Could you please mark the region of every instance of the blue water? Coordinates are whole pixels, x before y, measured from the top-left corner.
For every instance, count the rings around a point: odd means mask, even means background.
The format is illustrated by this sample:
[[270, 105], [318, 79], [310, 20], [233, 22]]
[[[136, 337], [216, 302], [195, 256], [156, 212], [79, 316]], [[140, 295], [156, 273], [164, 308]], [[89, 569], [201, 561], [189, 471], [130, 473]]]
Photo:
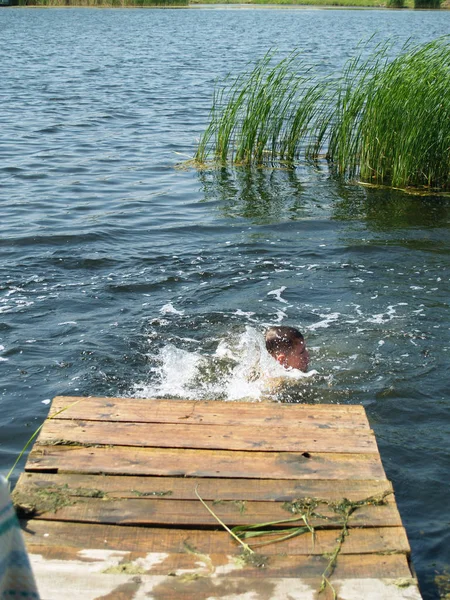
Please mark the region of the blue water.
[[336, 74], [361, 40], [374, 35], [372, 44], [393, 38], [396, 52], [409, 37], [420, 43], [450, 32], [450, 12], [286, 9], [94, 10], [96, 9], [0, 9], [0, 170], [1, 204], [0, 273], [0, 471], [7, 472], [28, 438], [47, 415], [49, 400], [56, 394], [164, 396], [257, 400], [261, 387], [247, 375], [264, 359], [261, 348], [263, 326], [274, 323], [293, 324], [304, 330], [316, 374], [288, 392], [285, 401], [364, 403], [376, 435], [387, 476], [393, 481], [425, 600], [440, 597], [433, 578], [450, 564], [449, 449], [449, 242], [450, 200], [444, 197], [420, 198], [333, 181], [325, 166], [288, 171], [178, 168], [194, 154], [196, 141], [206, 126], [214, 82], [230, 71], [236, 73], [274, 47], [282, 57], [296, 47], [323, 74]]

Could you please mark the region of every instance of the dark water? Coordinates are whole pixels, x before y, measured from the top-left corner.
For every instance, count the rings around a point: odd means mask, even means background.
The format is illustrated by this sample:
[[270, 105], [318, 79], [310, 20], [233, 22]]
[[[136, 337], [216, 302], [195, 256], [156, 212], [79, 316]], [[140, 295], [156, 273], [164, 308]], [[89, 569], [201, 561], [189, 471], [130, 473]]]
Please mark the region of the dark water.
[[396, 192], [375, 191], [333, 181], [325, 168], [299, 167], [296, 171], [196, 170], [175, 167], [193, 154], [196, 140], [206, 125], [214, 80], [277, 47], [281, 56], [298, 46], [323, 73], [333, 73], [352, 55], [359, 40], [375, 34], [373, 43], [394, 37], [397, 49], [409, 36], [419, 43], [450, 32], [450, 13], [326, 10], [60, 10], [0, 9], [0, 175], [1, 197], [0, 328], [0, 470], [7, 472], [30, 435], [46, 416], [49, 399], [57, 394], [142, 395], [177, 395], [207, 398], [259, 397], [259, 381], [248, 381], [248, 373], [261, 361], [261, 332], [268, 323], [294, 324], [305, 331], [316, 375], [301, 382], [288, 401], [363, 403], [375, 430], [387, 474], [394, 484], [425, 600], [439, 598], [433, 579], [450, 563], [449, 450], [449, 198], [419, 198]]

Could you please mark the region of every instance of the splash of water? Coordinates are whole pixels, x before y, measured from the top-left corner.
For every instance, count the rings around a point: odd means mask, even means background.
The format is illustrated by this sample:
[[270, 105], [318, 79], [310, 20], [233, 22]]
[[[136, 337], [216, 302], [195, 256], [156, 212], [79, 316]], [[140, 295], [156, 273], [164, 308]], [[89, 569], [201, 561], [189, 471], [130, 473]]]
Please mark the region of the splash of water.
[[147, 383], [134, 384], [133, 395], [140, 397], [180, 397], [192, 399], [214, 399], [231, 400], [246, 399], [257, 401], [266, 398], [273, 399], [277, 385], [282, 381], [299, 382], [316, 374], [314, 370], [306, 373], [293, 369], [286, 369], [276, 362], [266, 351], [262, 333], [248, 325], [240, 335], [233, 335], [220, 339], [214, 352], [207, 355], [198, 350], [192, 351], [181, 349], [172, 344], [167, 344], [161, 348], [157, 354], [148, 358], [156, 363], [152, 370], [152, 380]]

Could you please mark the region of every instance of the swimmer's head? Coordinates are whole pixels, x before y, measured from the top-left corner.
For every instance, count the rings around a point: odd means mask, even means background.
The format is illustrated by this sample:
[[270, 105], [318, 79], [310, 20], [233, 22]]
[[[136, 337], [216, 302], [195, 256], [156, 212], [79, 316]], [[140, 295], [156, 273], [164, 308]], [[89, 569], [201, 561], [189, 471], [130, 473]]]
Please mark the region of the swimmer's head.
[[266, 330], [265, 337], [266, 348], [270, 355], [285, 368], [297, 369], [301, 371], [306, 372], [308, 368], [309, 360], [309, 354], [306, 348], [303, 335], [296, 328], [285, 326], [275, 326]]

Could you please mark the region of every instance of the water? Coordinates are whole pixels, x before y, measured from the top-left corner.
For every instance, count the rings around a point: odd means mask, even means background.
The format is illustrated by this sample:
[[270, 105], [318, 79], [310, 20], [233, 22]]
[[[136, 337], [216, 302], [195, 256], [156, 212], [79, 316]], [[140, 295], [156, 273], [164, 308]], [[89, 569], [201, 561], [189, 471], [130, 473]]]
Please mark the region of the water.
[[197, 171], [176, 166], [194, 153], [196, 140], [205, 128], [214, 81], [229, 71], [238, 71], [276, 45], [281, 57], [299, 46], [322, 73], [334, 73], [354, 51], [359, 40], [375, 34], [373, 43], [394, 37], [397, 49], [410, 37], [419, 43], [449, 32], [450, 12], [286, 9], [274, 10], [229, 8], [225, 10], [74, 10], [1, 9], [0, 118], [1, 253], [0, 272], [0, 470], [7, 472], [26, 440], [47, 415], [49, 401], [55, 394], [167, 396], [257, 400], [265, 393], [261, 373], [277, 376], [277, 365], [269, 360], [261, 344], [264, 326], [275, 323], [296, 325], [304, 331], [316, 373], [286, 386], [278, 399], [293, 402], [364, 403], [376, 435], [387, 475], [394, 483], [398, 503], [409, 537], [425, 600], [439, 598], [433, 577], [450, 564], [449, 496], [449, 239], [450, 201], [443, 197], [423, 198], [335, 182], [324, 166], [286, 171], [229, 169]]

